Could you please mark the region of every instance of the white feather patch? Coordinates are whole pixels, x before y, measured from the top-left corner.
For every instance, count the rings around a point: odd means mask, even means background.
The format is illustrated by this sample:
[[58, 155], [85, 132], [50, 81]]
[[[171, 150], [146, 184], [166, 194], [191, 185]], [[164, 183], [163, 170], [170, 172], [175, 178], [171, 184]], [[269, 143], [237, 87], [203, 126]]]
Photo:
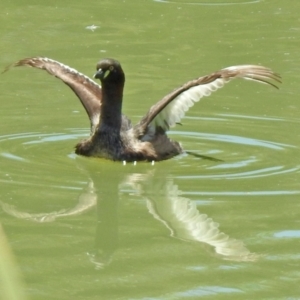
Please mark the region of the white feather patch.
[[225, 83], [231, 79], [225, 78], [219, 78], [214, 81], [210, 83], [196, 86], [189, 89], [185, 91], [179, 95], [158, 114], [151, 123], [149, 127], [161, 127], [166, 130], [170, 127], [172, 127], [179, 123], [189, 109], [191, 107], [203, 97], [205, 96], [209, 96], [210, 94], [218, 89], [223, 87]]

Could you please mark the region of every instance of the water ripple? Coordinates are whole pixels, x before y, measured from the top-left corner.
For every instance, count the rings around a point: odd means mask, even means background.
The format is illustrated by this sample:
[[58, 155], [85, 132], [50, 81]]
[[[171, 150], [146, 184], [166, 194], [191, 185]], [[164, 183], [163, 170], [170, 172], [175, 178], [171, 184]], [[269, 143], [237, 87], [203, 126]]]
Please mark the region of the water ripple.
[[[191, 136], [195, 138], [196, 139], [200, 139], [214, 141], [225, 142], [229, 143], [238, 144], [268, 148], [276, 150], [282, 150], [286, 148], [296, 148], [296, 146], [287, 144], [270, 141], [262, 140], [238, 136], [231, 135], [217, 134], [208, 133], [190, 132], [185, 131], [184, 134], [186, 136]], [[184, 132], [180, 131], [173, 131], [173, 133], [177, 134], [181, 134]]]
[[262, 2], [264, 0], [260, 0], [246, 1], [248, 0], [240, 1], [231, 1], [233, 0], [224, 3], [224, 2], [217, 1], [203, 2], [184, 2], [178, 1], [160, 0], [152, 0], [155, 2], [171, 4], [190, 5], [210, 6], [219, 6], [238, 5], [253, 4]]
[[[195, 132], [187, 131], [173, 131], [169, 133], [174, 139], [180, 141], [188, 141], [188, 145], [185, 145], [185, 149], [194, 152], [200, 156], [204, 150], [203, 157], [208, 156], [213, 156], [219, 160], [218, 162], [208, 163], [204, 169], [203, 164], [206, 160], [188, 156], [182, 156], [177, 159], [178, 167], [192, 167], [196, 171], [191, 174], [183, 173], [176, 178], [187, 179], [218, 179], [235, 180], [267, 177], [287, 174], [300, 171], [300, 165], [289, 165], [282, 160], [282, 152], [291, 157], [295, 155], [298, 149], [296, 145], [233, 135]], [[56, 162], [59, 166], [62, 162], [65, 164], [76, 158], [72, 146], [75, 144], [66, 142], [72, 140], [78, 141], [83, 138], [88, 136], [88, 131], [75, 128], [70, 128], [65, 130], [67, 132], [51, 133], [27, 132], [0, 136], [0, 142], [2, 145], [1, 159], [5, 159], [9, 170], [8, 161], [22, 163], [40, 164], [53, 166]], [[201, 172], [197, 172], [199, 164], [194, 164], [195, 160], [200, 161]], [[189, 144], [194, 146], [198, 150], [192, 150], [188, 149]], [[198, 144], [201, 139], [201, 145]], [[48, 158], [55, 153], [50, 159]]]
[[[76, 172], [77, 167], [74, 163], [73, 146], [75, 143], [67, 140], [78, 140], [88, 135], [88, 131], [81, 132], [80, 130], [67, 129], [67, 132], [51, 133], [31, 132], [8, 134], [0, 136], [0, 162], [2, 166], [0, 173], [0, 182], [4, 184], [9, 184], [21, 186], [33, 186], [39, 189], [47, 187], [55, 188], [76, 190], [81, 189], [82, 184], [81, 179], [81, 172]], [[68, 176], [72, 173], [72, 177]], [[62, 176], [55, 176], [59, 174]]]

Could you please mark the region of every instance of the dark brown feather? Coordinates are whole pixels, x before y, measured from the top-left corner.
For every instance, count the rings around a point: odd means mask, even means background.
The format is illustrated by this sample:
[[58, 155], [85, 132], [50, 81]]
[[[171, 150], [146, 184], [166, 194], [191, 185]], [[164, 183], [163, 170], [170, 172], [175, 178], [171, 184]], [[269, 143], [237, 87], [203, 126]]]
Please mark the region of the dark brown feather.
[[88, 77], [69, 67], [57, 61], [43, 57], [34, 57], [20, 60], [4, 70], [7, 71], [10, 67], [27, 66], [45, 70], [50, 74], [60, 79], [74, 91], [86, 110], [91, 122], [91, 136], [77, 144], [75, 152], [80, 155], [99, 157], [115, 160], [136, 161], [144, 160], [148, 161], [168, 159], [183, 152], [181, 145], [177, 142], [169, 139], [165, 132], [171, 127], [176, 125], [192, 105], [204, 96], [208, 96], [213, 92], [222, 87], [233, 78], [243, 78], [265, 83], [275, 87], [275, 83], [280, 82], [280, 76], [269, 69], [261, 66], [246, 65], [230, 67], [196, 79], [188, 82], [171, 92], [150, 108], [148, 112], [136, 126], [132, 127], [130, 120], [122, 114], [123, 91], [125, 80], [125, 75], [119, 62], [109, 58], [101, 60], [97, 65], [97, 77], [101, 82], [102, 88]]
[[57, 61], [48, 58], [42, 57], [32, 57], [30, 58], [26, 58], [18, 61], [13, 64], [5, 69], [4, 72], [8, 70], [12, 67], [24, 66], [28, 66], [40, 69], [46, 70], [50, 74], [58, 78], [71, 88], [80, 100], [86, 111], [89, 117], [91, 124], [91, 129], [93, 133], [95, 127], [99, 122], [100, 110], [102, 95], [101, 86], [97, 84], [89, 78], [76, 70]]
[[238, 77], [252, 80], [271, 85], [276, 88], [278, 88], [272, 81], [279, 83], [281, 82], [281, 77], [276, 73], [269, 69], [262, 66], [250, 65], [245, 65], [243, 66], [231, 67], [220, 70], [209, 75], [203, 76], [193, 80], [189, 81], [180, 87], [174, 90], [159, 101], [151, 107], [147, 113], [134, 128], [136, 135], [140, 138], [147, 134], [148, 127], [150, 123], [154, 120], [156, 116], [164, 110], [175, 98], [184, 92], [196, 86], [202, 86], [213, 82], [218, 79], [222, 79], [226, 82]]

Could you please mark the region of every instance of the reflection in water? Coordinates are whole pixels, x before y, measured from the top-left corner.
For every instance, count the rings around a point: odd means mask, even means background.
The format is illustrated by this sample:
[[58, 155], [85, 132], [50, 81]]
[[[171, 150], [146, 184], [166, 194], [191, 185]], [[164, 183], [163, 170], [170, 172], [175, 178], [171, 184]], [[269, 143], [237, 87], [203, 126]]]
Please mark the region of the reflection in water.
[[89, 254], [90, 261], [94, 264], [97, 269], [103, 268], [111, 262], [113, 254], [117, 248], [118, 244], [118, 201], [121, 193], [128, 193], [124, 187], [129, 185], [136, 195], [143, 197], [146, 201], [148, 210], [151, 215], [169, 229], [171, 236], [177, 238], [188, 241], [200, 242], [203, 245], [209, 245], [214, 248], [215, 253], [224, 259], [238, 261], [252, 261], [258, 258], [258, 255], [252, 253], [246, 248], [242, 242], [232, 238], [218, 229], [219, 225], [205, 214], [199, 212], [197, 208], [196, 203], [185, 197], [181, 197], [181, 192], [171, 178], [164, 178], [155, 176], [155, 170], [153, 169], [146, 174], [133, 173], [116, 175], [111, 181], [113, 185], [107, 183], [109, 179], [107, 178], [97, 182], [97, 192], [95, 190], [94, 185], [96, 182], [91, 179], [85, 192], [81, 194], [77, 205], [71, 209], [65, 209], [55, 212], [34, 214], [18, 210], [15, 206], [0, 201], [3, 211], [14, 217], [39, 222], [52, 222], [61, 217], [68, 217], [84, 213], [97, 205], [97, 221], [95, 243], [95, 250]]
[[[205, 178], [221, 179], [252, 178], [275, 176], [283, 174], [295, 173], [300, 170], [300, 165], [294, 164], [284, 164], [281, 158], [283, 153], [292, 157], [298, 154], [296, 145], [276, 142], [272, 140], [264, 140], [240, 136], [188, 131], [172, 131], [172, 135], [180, 135], [180, 138], [188, 137], [193, 140], [193, 144], [201, 143], [216, 142], [217, 148], [210, 150], [209, 155], [199, 154], [194, 150], [187, 150], [191, 157], [214, 161], [221, 163], [211, 165], [207, 170], [215, 170], [220, 169], [227, 172], [217, 172], [210, 175], [200, 173], [189, 177], [194, 179]], [[31, 153], [35, 152], [39, 153], [48, 148], [50, 143], [56, 143], [64, 141], [77, 139], [85, 137], [88, 132], [77, 129], [71, 129], [64, 133], [59, 133], [47, 134], [36, 132], [6, 135], [0, 136], [0, 142], [3, 146], [3, 149], [19, 149], [20, 142], [27, 147], [22, 150], [21, 154], [17, 152], [0, 152], [0, 158], [6, 159], [5, 164], [9, 161], [17, 161], [21, 163], [35, 163], [32, 159]], [[264, 118], [269, 121], [279, 120], [281, 122], [292, 122], [292, 126], [298, 126], [299, 121], [294, 119], [290, 120], [276, 118]], [[242, 145], [239, 151], [235, 153], [235, 158], [226, 159], [229, 155], [227, 148], [231, 151], [231, 143], [236, 150], [238, 145]], [[262, 165], [261, 158], [257, 153], [261, 153], [266, 151], [272, 151], [268, 155], [273, 157], [273, 160], [265, 160]], [[70, 159], [75, 159], [76, 155], [73, 153], [68, 155]], [[228, 115], [232, 118], [241, 118], [239, 115]], [[0, 182], [7, 183], [12, 182], [0, 178]], [[242, 126], [247, 127], [251, 125], [245, 122]], [[211, 157], [217, 153], [219, 157]], [[255, 118], [247, 116], [248, 120]], [[257, 120], [264, 120], [260, 116]], [[27, 185], [33, 183], [23, 182]], [[27, 148], [28, 144], [31, 147]], [[183, 153], [182, 157], [186, 156]]]
[[117, 186], [114, 190], [110, 190], [108, 195], [105, 188], [100, 191], [102, 197], [100, 196], [97, 202], [97, 223], [96, 230], [94, 251], [88, 253], [90, 260], [95, 266], [96, 269], [101, 269], [108, 265], [111, 262], [113, 254], [117, 248], [118, 244], [118, 208], [119, 192]]
[[0, 205], [2, 206], [3, 211], [10, 215], [20, 219], [24, 219], [33, 221], [38, 222], [53, 222], [56, 218], [78, 215], [89, 210], [94, 207], [97, 203], [97, 195], [95, 194], [93, 182], [91, 181], [88, 185], [87, 191], [83, 193], [79, 196], [78, 203], [75, 207], [68, 209], [63, 209], [58, 211], [54, 211], [49, 213], [30, 213], [22, 211], [17, 210], [15, 206], [0, 201]]
[[279, 238], [300, 238], [300, 230], [286, 230], [284, 231], [276, 232], [274, 233], [274, 237]]
[[232, 294], [240, 293], [244, 293], [242, 289], [232, 288], [233, 287], [214, 286], [200, 286], [200, 287], [185, 291], [181, 292], [177, 292], [174, 296], [178, 299], [184, 299], [184, 298], [196, 296], [197, 298], [203, 296], [213, 296], [225, 294], [230, 295], [230, 299], [232, 296]]
[[[190, 132], [184, 132], [184, 135], [193, 137], [195, 140], [200, 139], [198, 140], [212, 141], [223, 142], [238, 145], [238, 144], [257, 147], [262, 148], [266, 148], [276, 150], [284, 150], [288, 148], [297, 148], [297, 146], [289, 144], [285, 144], [267, 140], [263, 140], [255, 139], [247, 137], [232, 135], [223, 134], [203, 133], [194, 132], [188, 131]], [[178, 131], [171, 131], [174, 133], [179, 134], [182, 132]]]
[[216, 2], [212, 1], [208, 2], [201, 1], [195, 2], [197, 1], [190, 2], [178, 1], [160, 0], [154, 0], [154, 2], [165, 3], [177, 4], [184, 5], [194, 5], [213, 6], [218, 6], [231, 5], [248, 4], [252, 4], [261, 2], [263, 0], [254, 0], [250, 1], [246, 0], [242, 1], [234, 1], [230, 0], [226, 3], [217, 1]]
[[[257, 259], [257, 255], [252, 253], [246, 248], [242, 242], [231, 238], [227, 235], [219, 230], [219, 224], [215, 222], [205, 214], [201, 214], [197, 208], [196, 203], [185, 197], [181, 197], [181, 192], [170, 178], [163, 186], [159, 185], [155, 187], [155, 183], [148, 187], [151, 193], [146, 196], [148, 210], [154, 217], [156, 219], [163, 223], [170, 231], [171, 236], [181, 239], [200, 242], [213, 246], [216, 254], [220, 255], [225, 259], [239, 261], [251, 261]], [[155, 193], [152, 192], [154, 188]]]

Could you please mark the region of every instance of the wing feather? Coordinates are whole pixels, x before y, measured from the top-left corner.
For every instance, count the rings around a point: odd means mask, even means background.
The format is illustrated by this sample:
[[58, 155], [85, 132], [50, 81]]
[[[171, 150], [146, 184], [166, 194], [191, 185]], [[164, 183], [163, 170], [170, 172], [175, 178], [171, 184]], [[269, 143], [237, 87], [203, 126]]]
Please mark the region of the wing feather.
[[235, 78], [243, 78], [270, 85], [277, 88], [276, 83], [281, 83], [280, 76], [269, 69], [262, 66], [250, 65], [241, 65], [226, 68], [206, 76], [200, 77], [194, 80], [188, 82], [182, 86], [176, 89], [150, 108], [148, 112], [134, 128], [137, 136], [143, 140], [150, 140], [157, 131], [165, 131], [179, 123], [189, 109], [202, 98], [206, 96], [210, 96], [212, 93], [221, 88], [230, 81]]
[[92, 80], [88, 77], [74, 69], [66, 65], [59, 62], [46, 57], [32, 57], [30, 58], [26, 58], [18, 61], [13, 64], [5, 69], [4, 72], [8, 70], [12, 67], [24, 66], [28, 66], [44, 70], [63, 81], [67, 85], [72, 89], [79, 99], [84, 107], [89, 117], [91, 125], [91, 131], [93, 132], [95, 128], [99, 121], [101, 101], [102, 97], [101, 86], [97, 84]]

